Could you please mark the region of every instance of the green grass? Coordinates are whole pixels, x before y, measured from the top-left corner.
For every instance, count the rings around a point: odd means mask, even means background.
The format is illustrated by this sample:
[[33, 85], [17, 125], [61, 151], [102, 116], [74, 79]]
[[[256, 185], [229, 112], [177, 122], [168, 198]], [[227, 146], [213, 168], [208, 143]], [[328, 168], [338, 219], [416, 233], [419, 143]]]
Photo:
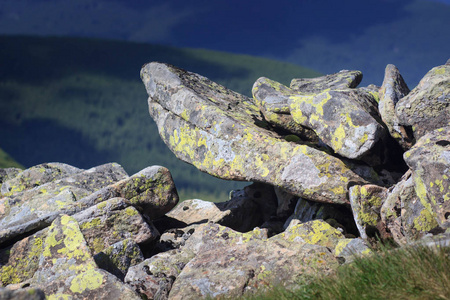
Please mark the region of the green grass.
[[220, 180], [199, 171], [194, 167], [178, 160], [161, 140], [155, 124], [148, 114], [147, 95], [139, 76], [142, 65], [152, 61], [166, 62], [200, 74], [243, 94], [250, 95], [252, 86], [256, 79], [263, 76], [288, 84], [292, 78], [319, 76], [317, 72], [298, 66], [266, 59], [204, 50], [184, 49], [154, 45], [105, 40], [49, 37], [0, 36], [0, 127], [0, 147], [26, 167], [46, 162], [63, 162], [82, 168], [88, 168], [107, 162], [116, 162], [122, 165], [128, 173], [132, 174], [150, 165], [163, 165], [171, 171], [177, 187], [182, 192], [182, 199], [193, 198], [199, 195], [220, 201], [232, 189], [240, 188], [244, 184]]
[[279, 300], [288, 299], [338, 299], [347, 300], [352, 299], [359, 300], [392, 299], [422, 299], [450, 299], [450, 247], [433, 248], [423, 247], [407, 247], [391, 250], [383, 249], [368, 257], [357, 257], [353, 263], [341, 266], [333, 276], [316, 278], [308, 283], [299, 283], [298, 289], [294, 291], [287, 290], [282, 287], [277, 287], [265, 292], [242, 298], [248, 300], [275, 299]]

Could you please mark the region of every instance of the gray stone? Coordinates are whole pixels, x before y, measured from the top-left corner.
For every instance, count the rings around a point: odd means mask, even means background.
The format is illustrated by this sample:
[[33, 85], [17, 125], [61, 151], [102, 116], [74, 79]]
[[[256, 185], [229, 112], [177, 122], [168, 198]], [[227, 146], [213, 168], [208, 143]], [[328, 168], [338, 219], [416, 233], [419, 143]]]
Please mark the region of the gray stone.
[[130, 239], [125, 239], [110, 246], [106, 248], [102, 251], [94, 255], [94, 259], [99, 268], [105, 270], [114, 275], [118, 278], [123, 281], [130, 267], [134, 266], [144, 261], [144, 257], [138, 245], [134, 240]]
[[380, 92], [380, 100], [378, 106], [382, 120], [387, 125], [390, 135], [406, 150], [412, 146], [413, 136], [407, 131], [410, 130], [401, 125], [396, 113], [395, 107], [399, 100], [407, 95], [410, 91], [397, 68], [394, 65], [388, 64], [385, 70], [385, 76]]
[[[260, 236], [259, 230], [247, 233], [241, 233], [213, 224], [205, 224], [194, 233], [182, 249], [192, 249], [197, 255], [188, 262], [177, 277], [169, 294], [169, 299], [195, 299], [220, 296], [235, 297], [275, 285], [281, 284], [289, 288], [294, 288], [300, 278], [307, 279], [317, 272], [328, 274], [338, 266], [337, 260], [326, 247], [312, 243], [315, 242], [328, 244], [325, 239], [301, 241], [295, 230], [299, 227], [294, 227], [292, 232], [287, 235], [283, 234], [277, 235], [269, 239]], [[322, 236], [332, 236], [323, 227]], [[336, 230], [329, 226], [328, 230]], [[305, 231], [306, 237], [310, 234]]]
[[159, 237], [159, 232], [151, 223], [147, 223], [139, 212], [124, 198], [113, 198], [88, 208], [72, 216], [79, 224], [80, 229], [93, 255], [98, 254], [114, 244], [126, 239], [131, 239], [135, 242], [141, 244], [147, 243]]
[[125, 282], [129, 285], [139, 294], [147, 299], [167, 299], [173, 283], [185, 266], [195, 255], [192, 251], [176, 249], [157, 254], [137, 265], [130, 268], [125, 278]]
[[404, 159], [412, 171], [412, 176], [416, 193], [419, 198], [421, 203], [436, 220], [441, 227], [446, 228], [450, 228], [450, 125], [430, 132], [423, 136], [409, 151], [404, 154]]
[[142, 210], [144, 214], [151, 218], [161, 217], [178, 203], [178, 195], [170, 173], [166, 168], [158, 166], [149, 167], [128, 178], [122, 167], [116, 164], [107, 164], [78, 173], [72, 176], [51, 182], [23, 192], [19, 192], [0, 200], [0, 243], [21, 234], [48, 226], [60, 214], [72, 215], [101, 202], [116, 197], [126, 198], [133, 205]]
[[445, 64], [434, 68], [428, 72], [414, 89], [397, 103], [396, 110], [400, 123], [403, 125], [413, 126], [414, 136], [417, 140], [428, 132], [443, 127], [450, 125], [450, 65]]
[[360, 158], [367, 154], [385, 134], [385, 130], [381, 124], [378, 115], [376, 99], [373, 94], [362, 89], [342, 89], [338, 90], [327, 90], [313, 94], [296, 94], [292, 95], [292, 102], [290, 107], [292, 116], [296, 122], [309, 128], [313, 129], [320, 139], [337, 153], [347, 158], [356, 159]]
[[178, 158], [192, 164], [202, 171], [224, 179], [254, 181], [278, 186], [292, 194], [317, 201], [335, 203], [349, 203], [346, 197], [348, 181], [365, 182], [362, 178], [350, 169], [345, 162], [324, 152], [303, 144], [288, 142], [274, 132], [258, 126], [263, 122], [259, 110], [249, 99], [213, 82], [202, 76], [159, 63], [148, 63], [141, 71], [141, 76], [149, 95], [149, 104], [150, 114], [157, 124], [161, 137]]
[[0, 288], [0, 299], [3, 300], [43, 300], [45, 299], [45, 295], [43, 291], [39, 289], [35, 288], [26, 288], [22, 289], [12, 290], [5, 288]]
[[32, 287], [37, 287], [43, 291], [47, 297], [56, 299], [60, 298], [99, 299], [113, 298], [136, 299], [141, 299], [138, 295], [126, 285], [122, 283], [113, 275], [97, 267], [75, 219], [67, 215], [63, 215], [55, 220], [49, 228], [47, 236], [44, 243], [44, 249], [39, 260], [39, 269], [34, 275], [31, 282]]
[[81, 199], [101, 189], [109, 184], [116, 182], [128, 176], [121, 166], [114, 163], [103, 165], [79, 172], [74, 173], [66, 177], [37, 186], [31, 189], [15, 192], [6, 197], [0, 199], [0, 243], [19, 235], [48, 226], [59, 214], [64, 213], [72, 214], [87, 207], [83, 203]]
[[[370, 236], [375, 234], [375, 229], [379, 228], [379, 223], [381, 219], [380, 211], [387, 194], [387, 189], [376, 185], [355, 185], [350, 188], [349, 197], [352, 210], [355, 222], [360, 234], [361, 238], [366, 239]], [[367, 232], [371, 230], [371, 233]]]
[[62, 163], [44, 163], [32, 167], [21, 172], [12, 178], [4, 181], [1, 187], [1, 193], [4, 196], [13, 195], [13, 194], [39, 186], [49, 182], [64, 178], [74, 174], [82, 172], [84, 170]]
[[363, 77], [362, 72], [354, 70], [353, 71], [345, 70], [341, 70], [340, 72], [336, 73], [315, 78], [308, 78], [294, 79], [291, 81], [290, 88], [296, 92], [307, 93], [317, 93], [322, 91], [326, 89], [335, 89], [356, 88], [359, 84]]
[[253, 96], [253, 100], [259, 108], [267, 121], [276, 127], [281, 128], [297, 136], [300, 140], [309, 141], [316, 143], [318, 142], [318, 136], [310, 129], [301, 125], [294, 121], [290, 113], [290, 109], [292, 90], [285, 86], [277, 82], [261, 76], [254, 84], [252, 90]]

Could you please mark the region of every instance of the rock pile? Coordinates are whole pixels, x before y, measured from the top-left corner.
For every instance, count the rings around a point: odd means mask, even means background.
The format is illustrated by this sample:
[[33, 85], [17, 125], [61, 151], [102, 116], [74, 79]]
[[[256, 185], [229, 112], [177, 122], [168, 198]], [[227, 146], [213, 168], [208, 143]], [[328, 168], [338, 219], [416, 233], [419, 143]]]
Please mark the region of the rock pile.
[[298, 280], [332, 272], [341, 264], [349, 262], [355, 253], [370, 253], [370, 241], [376, 236], [403, 244], [422, 242], [450, 245], [450, 95], [450, 62], [429, 71], [416, 88], [410, 91], [396, 67], [388, 64], [382, 86], [357, 87], [363, 77], [360, 71], [347, 71], [312, 79], [293, 79], [289, 87], [264, 77], [257, 80], [252, 88], [253, 98], [248, 98], [196, 74], [163, 63], [149, 63], [142, 68], [141, 77], [149, 95], [149, 110], [165, 143], [179, 158], [216, 177], [254, 182], [242, 190], [231, 192], [228, 202], [212, 203], [196, 199], [186, 200], [176, 207], [178, 196], [169, 171], [159, 166], [149, 167], [130, 177], [118, 164], [106, 164], [86, 171], [60, 163], [42, 164], [26, 170], [0, 169], [0, 283], [0, 298], [17, 299], [28, 293], [36, 298], [98, 299], [108, 298], [145, 299], [192, 299], [221, 296], [233, 297], [278, 284], [293, 288]]

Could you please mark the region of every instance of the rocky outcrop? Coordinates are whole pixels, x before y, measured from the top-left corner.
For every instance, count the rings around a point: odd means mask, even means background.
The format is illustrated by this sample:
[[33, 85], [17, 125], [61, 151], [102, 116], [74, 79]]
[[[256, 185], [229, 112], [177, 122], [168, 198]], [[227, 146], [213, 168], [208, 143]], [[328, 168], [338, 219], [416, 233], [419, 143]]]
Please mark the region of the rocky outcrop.
[[348, 203], [346, 196], [349, 182], [366, 182], [365, 178], [373, 179], [376, 174], [369, 168], [340, 159], [305, 143], [288, 142], [283, 137], [267, 128], [268, 124], [263, 118], [257, 106], [248, 98], [227, 89], [199, 75], [160, 63], [150, 63], [143, 67], [141, 75], [149, 94], [149, 103], [150, 113], [157, 124], [162, 138], [167, 145], [181, 160], [191, 163], [199, 169], [221, 178], [235, 180], [256, 181], [280, 187], [292, 194], [322, 202], [335, 203]]
[[132, 176], [128, 176], [120, 165], [112, 163], [85, 170], [58, 163], [37, 165], [21, 172], [10, 172], [6, 169], [1, 188], [3, 196], [0, 200], [0, 280], [1, 286], [15, 287], [32, 285], [38, 296], [41, 290], [47, 297], [71, 297], [75, 299], [123, 297], [127, 299], [141, 299], [134, 290], [122, 282], [130, 266], [137, 264], [144, 260], [140, 246], [150, 244], [161, 235], [151, 222], [169, 211], [178, 203], [178, 196], [169, 171], [161, 166], [149, 167]]
[[[35, 182], [30, 189], [26, 189], [26, 185], [13, 185], [17, 182], [27, 182], [27, 179], [13, 179], [5, 181], [2, 186], [6, 184], [7, 190], [6, 197], [0, 198], [0, 243], [4, 242], [17, 236], [32, 231], [47, 227], [61, 213], [72, 215], [108, 199], [119, 197], [125, 198], [152, 218], [159, 217], [175, 206], [178, 200], [174, 185], [168, 170], [160, 166], [149, 167], [130, 177], [126, 173], [120, 165], [112, 163], [104, 165], [70, 175], [66, 177], [39, 185]], [[31, 171], [26, 170], [26, 174], [18, 173], [18, 177], [25, 178]]]
[[450, 246], [450, 185], [450, 127], [448, 113], [448, 65], [433, 68], [411, 93], [396, 67], [388, 64], [382, 86], [357, 87], [363, 75], [358, 71], [347, 71], [312, 79], [294, 79], [288, 87], [267, 78], [259, 78], [253, 86], [253, 99], [240, 95], [199, 75], [160, 63], [150, 63], [143, 67], [141, 75], [149, 95], [150, 114], [155, 120], [162, 138], [177, 157], [212, 175], [226, 179], [254, 181], [241, 190], [231, 191], [228, 201], [216, 203], [195, 199], [187, 200], [175, 207], [179, 199], [168, 169], [153, 165], [129, 177], [119, 164], [112, 163], [85, 170], [59, 163], [46, 163], [23, 170], [0, 169], [0, 299], [19, 299], [29, 294], [31, 299], [100, 299], [110, 298], [139, 299], [193, 299], [221, 297], [233, 298], [278, 285], [294, 290], [299, 281], [305, 282], [335, 272], [342, 263], [352, 263], [356, 255], [371, 255], [372, 242], [377, 239], [393, 241], [400, 245], [416, 244], [444, 247]]

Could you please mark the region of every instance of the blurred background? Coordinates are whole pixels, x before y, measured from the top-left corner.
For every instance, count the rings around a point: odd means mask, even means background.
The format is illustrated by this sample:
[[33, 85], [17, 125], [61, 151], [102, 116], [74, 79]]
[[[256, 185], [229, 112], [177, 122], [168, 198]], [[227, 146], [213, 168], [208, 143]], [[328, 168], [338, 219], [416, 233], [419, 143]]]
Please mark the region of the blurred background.
[[251, 96], [252, 83], [262, 75], [289, 85], [291, 78], [312, 77], [338, 72], [343, 69], [362, 70], [364, 77], [361, 86], [372, 84], [381, 85], [387, 63], [396, 65], [410, 88], [414, 88], [427, 71], [435, 66], [444, 64], [450, 57], [450, 0], [347, 0], [254, 1], [108, 0], [0, 0], [0, 167], [29, 167], [40, 163], [56, 161], [63, 162], [82, 168], [88, 168], [110, 161], [119, 162], [130, 175], [150, 165], [162, 165], [169, 168], [183, 199], [196, 197], [213, 201], [226, 201], [229, 190], [241, 187], [242, 183], [227, 182], [211, 177], [176, 159], [160, 139], [156, 127], [147, 112], [147, 95], [139, 77], [140, 66], [151, 61], [167, 62], [203, 75], [238, 92]]

